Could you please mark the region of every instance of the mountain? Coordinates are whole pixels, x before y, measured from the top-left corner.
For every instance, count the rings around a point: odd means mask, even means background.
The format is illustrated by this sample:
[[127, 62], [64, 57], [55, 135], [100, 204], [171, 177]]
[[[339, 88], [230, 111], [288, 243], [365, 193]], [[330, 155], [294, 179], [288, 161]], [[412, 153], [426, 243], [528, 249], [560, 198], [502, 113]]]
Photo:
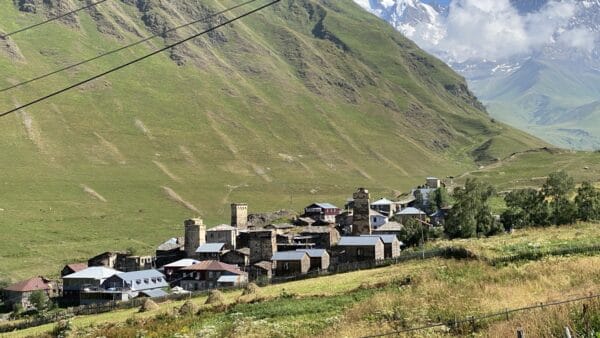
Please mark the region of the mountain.
[[[369, 11], [383, 18], [421, 47], [439, 57], [466, 78], [470, 87], [494, 118], [528, 131], [550, 142], [563, 147], [588, 150], [600, 148], [600, 116], [597, 111], [587, 109], [598, 100], [600, 92], [600, 47], [600, 1], [501, 0], [493, 2], [484, 2], [472, 0], [455, 0], [448, 2], [409, 0], [398, 0], [392, 1], [372, 0], [367, 3], [363, 1], [357, 1]], [[584, 120], [576, 113], [584, 108], [588, 113]]]
[[[183, 219], [201, 214], [209, 226], [229, 221], [229, 202], [246, 201], [252, 213], [302, 207], [312, 201], [329, 201], [339, 205], [359, 186], [369, 187], [374, 195], [392, 195], [420, 183], [425, 175], [453, 176], [516, 151], [545, 146], [542, 141], [490, 119], [460, 76], [379, 19], [350, 2], [296, 0], [283, 2], [203, 37], [14, 114], [0, 119], [0, 164], [3, 172], [0, 199], [0, 225], [2, 229], [0, 279], [56, 272], [61, 264], [85, 259], [103, 251], [133, 248], [149, 254], [162, 241], [181, 234]], [[240, 2], [125, 0], [108, 2], [57, 22], [12, 36], [2, 44], [0, 86], [6, 86], [107, 51], [156, 32], [160, 38], [22, 88], [0, 93], [2, 109], [10, 108], [107, 69], [205, 28], [207, 24], [163, 34], [168, 29]], [[32, 0], [0, 3], [0, 25], [3, 31], [12, 31], [76, 7], [79, 1]], [[240, 8], [226, 17], [244, 12]]]

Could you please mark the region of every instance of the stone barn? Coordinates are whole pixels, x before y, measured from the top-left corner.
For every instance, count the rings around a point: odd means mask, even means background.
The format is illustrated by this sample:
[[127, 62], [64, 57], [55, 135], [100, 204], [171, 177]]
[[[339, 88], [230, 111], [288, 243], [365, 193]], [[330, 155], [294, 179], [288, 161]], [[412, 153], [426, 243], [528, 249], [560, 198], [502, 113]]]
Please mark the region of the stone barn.
[[379, 237], [367, 236], [348, 236], [346, 237], [342, 237], [338, 244], [337, 249], [341, 251], [343, 260], [347, 262], [351, 262], [373, 260], [380, 260], [385, 258], [385, 250], [383, 241]]
[[308, 272], [310, 268], [310, 258], [306, 252], [298, 251], [285, 251], [281, 252], [276, 252], [273, 256], [271, 260], [275, 263], [275, 276], [292, 276], [304, 274]]

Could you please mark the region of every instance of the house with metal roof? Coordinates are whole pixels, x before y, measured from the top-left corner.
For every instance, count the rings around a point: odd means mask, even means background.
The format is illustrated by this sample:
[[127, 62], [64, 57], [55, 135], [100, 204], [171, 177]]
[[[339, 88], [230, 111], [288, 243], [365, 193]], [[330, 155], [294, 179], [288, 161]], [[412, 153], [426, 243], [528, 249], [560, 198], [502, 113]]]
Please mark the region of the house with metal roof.
[[49, 297], [54, 296], [54, 284], [49, 280], [43, 277], [35, 277], [7, 286], [2, 291], [3, 298], [6, 305], [10, 307], [18, 304], [25, 309], [29, 309], [33, 307], [30, 301], [30, 296], [37, 291], [45, 293]]
[[172, 238], [166, 241], [157, 247], [155, 254], [156, 254], [156, 266], [160, 268], [165, 265], [176, 261], [182, 258], [185, 258], [184, 243], [184, 237], [180, 237], [176, 238]]
[[303, 217], [308, 217], [314, 220], [332, 224], [335, 223], [335, 218], [341, 211], [339, 208], [332, 204], [328, 203], [314, 203], [306, 207], [305, 206]]
[[180, 286], [186, 290], [192, 291], [212, 289], [218, 287], [218, 281], [221, 276], [239, 276], [239, 284], [247, 282], [247, 273], [240, 270], [237, 266], [228, 264], [214, 260], [206, 260], [182, 269], [177, 272]]
[[63, 299], [67, 304], [76, 305], [81, 305], [81, 294], [86, 288], [88, 289], [99, 288], [102, 283], [107, 279], [122, 272], [114, 269], [102, 266], [93, 266], [69, 275], [63, 276]]
[[310, 270], [328, 270], [330, 263], [330, 256], [326, 249], [296, 249], [299, 251], [306, 252], [310, 259]]
[[388, 217], [393, 215], [400, 209], [401, 205], [397, 202], [392, 201], [386, 198], [382, 198], [370, 204], [371, 209], [372, 209]]
[[86, 269], [88, 266], [87, 262], [85, 263], [74, 263], [65, 265], [61, 271], [61, 277], [72, 274], [79, 271]]
[[95, 298], [99, 300], [128, 300], [140, 296], [152, 297], [154, 298], [168, 295], [163, 289], [169, 286], [165, 275], [157, 270], [146, 270], [120, 273], [110, 277], [104, 281], [99, 289], [85, 292], [85, 298]]
[[226, 243], [204, 243], [199, 246], [196, 250], [196, 258], [201, 261], [206, 260], [220, 260], [221, 256], [228, 251]]
[[304, 274], [308, 272], [310, 268], [310, 258], [306, 252], [302, 251], [282, 251], [274, 253], [274, 254], [271, 260], [275, 263], [275, 276], [288, 276], [299, 275]]
[[379, 260], [384, 259], [385, 250], [384, 248], [384, 244], [380, 237], [376, 236], [342, 236], [337, 246], [337, 250], [341, 253], [341, 261], [352, 262], [370, 260]]
[[400, 256], [401, 248], [401, 242], [396, 235], [392, 234], [375, 234], [371, 235], [361, 235], [364, 236], [374, 236], [380, 238], [384, 244], [384, 258], [395, 258]]
[[404, 209], [397, 213], [395, 219], [397, 219], [400, 223], [404, 224], [405, 223], [410, 219], [414, 219], [425, 220], [426, 216], [427, 216], [426, 213], [419, 209], [414, 207], [409, 207]]
[[222, 224], [211, 228], [206, 231], [206, 243], [225, 243], [227, 250], [235, 249], [237, 246], [236, 240], [238, 233], [238, 229], [230, 225], [226, 224]]

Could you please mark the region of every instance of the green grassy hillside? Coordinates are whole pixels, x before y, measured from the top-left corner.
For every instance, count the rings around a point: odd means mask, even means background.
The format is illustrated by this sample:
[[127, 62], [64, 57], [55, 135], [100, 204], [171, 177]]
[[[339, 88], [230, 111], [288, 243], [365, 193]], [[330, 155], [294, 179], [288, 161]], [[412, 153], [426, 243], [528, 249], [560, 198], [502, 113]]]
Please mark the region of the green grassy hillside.
[[[340, 204], [358, 186], [367, 186], [377, 195], [410, 188], [427, 175], [448, 176], [477, 168], [477, 161], [504, 157], [513, 152], [545, 145], [537, 139], [490, 120], [467, 88], [463, 79], [384, 23], [349, 1], [342, 2], [300, 0], [287, 1], [195, 41], [0, 120], [0, 168], [2, 172], [0, 200], [0, 279], [17, 279], [40, 273], [55, 274], [62, 263], [85, 259], [102, 251], [134, 247], [148, 253], [164, 239], [180, 234], [184, 218], [201, 214], [210, 225], [227, 221], [230, 201], [249, 201], [251, 212], [301, 207], [305, 202], [326, 200]], [[0, 86], [7, 86], [136, 40], [236, 3], [231, 1], [141, 1], [114, 0], [73, 18], [15, 35], [0, 47]], [[190, 28], [31, 85], [0, 94], [0, 107], [8, 109], [145, 53], [202, 28]], [[0, 2], [0, 30], [9, 31], [40, 21], [56, 9], [57, 1], [35, 0], [36, 13], [23, 12], [11, 1]], [[72, 0], [59, 3], [72, 9], [82, 4]]]

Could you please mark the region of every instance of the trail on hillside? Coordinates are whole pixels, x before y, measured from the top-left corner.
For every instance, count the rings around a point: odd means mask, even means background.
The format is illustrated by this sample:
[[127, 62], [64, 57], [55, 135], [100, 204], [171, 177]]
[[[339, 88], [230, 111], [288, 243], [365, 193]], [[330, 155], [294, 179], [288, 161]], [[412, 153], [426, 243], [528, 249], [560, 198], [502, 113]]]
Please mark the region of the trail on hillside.
[[181, 178], [171, 172], [166, 165], [156, 160], [151, 161], [166, 175], [173, 180], [179, 182], [181, 182]]
[[146, 136], [151, 140], [154, 140], [154, 137], [151, 132], [147, 127], [141, 120], [136, 118], [134, 122], [134, 125]]
[[166, 186], [161, 187], [167, 196], [167, 197], [185, 207], [186, 208], [199, 214], [201, 214], [201, 212], [197, 207], [185, 200], [171, 188]]
[[126, 164], [126, 157], [124, 156], [116, 145], [106, 139], [98, 133], [94, 132], [93, 134], [98, 138], [102, 146], [105, 147], [112, 156], [118, 163], [122, 164]]
[[83, 191], [92, 197], [101, 201], [105, 203], [107, 202], [106, 198], [105, 198], [97, 192], [88, 186], [83, 184], [79, 185], [82, 187]]

